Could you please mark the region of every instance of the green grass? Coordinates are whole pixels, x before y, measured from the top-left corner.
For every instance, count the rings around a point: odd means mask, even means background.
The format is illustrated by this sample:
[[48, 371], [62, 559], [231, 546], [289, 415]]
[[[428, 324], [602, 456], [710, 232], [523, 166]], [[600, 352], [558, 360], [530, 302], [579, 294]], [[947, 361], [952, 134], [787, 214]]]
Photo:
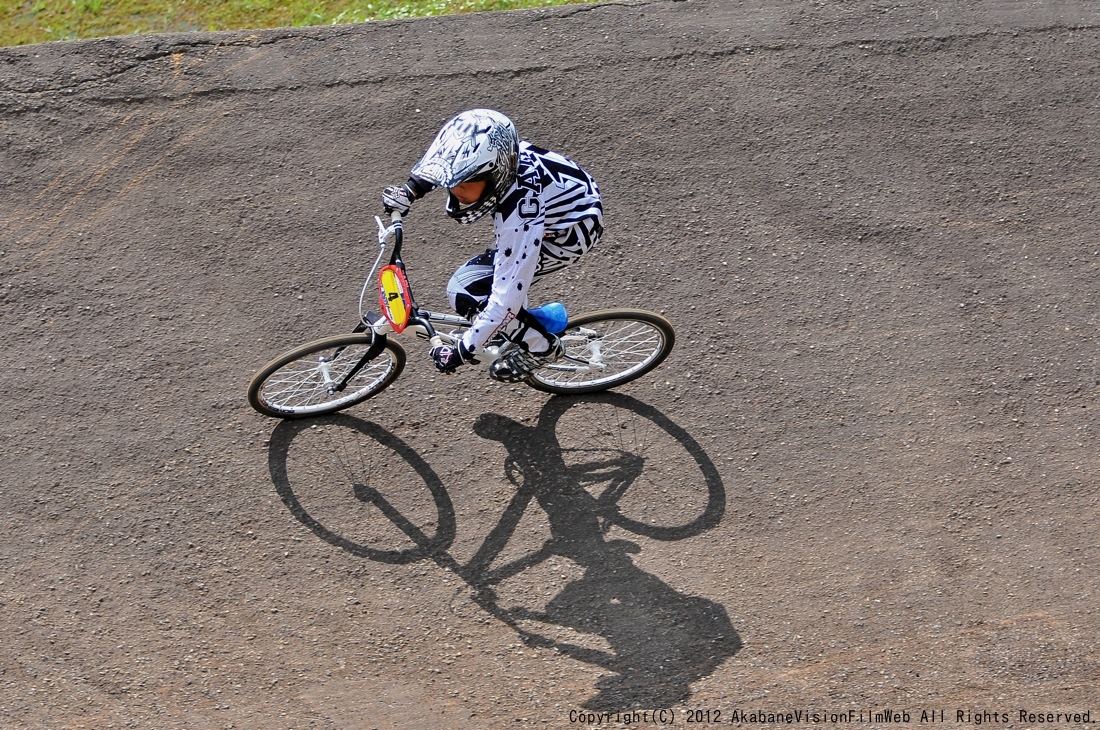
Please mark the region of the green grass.
[[4, 46], [138, 33], [233, 30], [273, 27], [324, 25], [471, 12], [563, 5], [596, 0], [226, 0], [222, 2], [197, 0], [0, 0], [0, 46]]

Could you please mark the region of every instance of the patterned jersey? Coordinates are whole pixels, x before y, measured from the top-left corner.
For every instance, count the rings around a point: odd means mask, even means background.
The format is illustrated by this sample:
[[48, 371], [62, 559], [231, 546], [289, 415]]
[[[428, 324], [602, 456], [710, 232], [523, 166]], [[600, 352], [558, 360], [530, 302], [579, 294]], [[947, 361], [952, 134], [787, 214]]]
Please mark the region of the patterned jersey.
[[521, 141], [515, 184], [502, 196], [494, 212], [495, 246], [493, 279], [488, 301], [464, 336], [463, 343], [469, 352], [476, 352], [498, 331], [507, 330], [521, 308], [526, 305], [530, 285], [537, 277], [562, 268], [576, 260], [590, 248], [602, 231], [602, 204], [599, 190], [593, 179], [573, 161], [557, 153]]

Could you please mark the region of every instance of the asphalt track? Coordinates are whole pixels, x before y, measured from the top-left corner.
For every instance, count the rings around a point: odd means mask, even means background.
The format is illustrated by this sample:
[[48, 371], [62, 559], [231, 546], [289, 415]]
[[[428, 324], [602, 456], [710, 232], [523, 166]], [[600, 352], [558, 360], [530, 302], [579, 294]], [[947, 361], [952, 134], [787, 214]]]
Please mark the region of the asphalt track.
[[[1100, 306], [1100, 5], [1089, 2], [633, 1], [333, 28], [119, 38], [0, 49], [0, 326], [4, 420], [0, 566], [0, 728], [486, 728], [624, 726], [630, 720], [811, 727], [1085, 727], [1100, 720], [1098, 313]], [[567, 400], [489, 382], [482, 371], [438, 377], [414, 340], [406, 373], [389, 392], [334, 419], [281, 425], [250, 410], [244, 388], [255, 369], [293, 344], [350, 328], [372, 243], [378, 190], [403, 178], [438, 126], [458, 110], [484, 104], [511, 114], [525, 137], [572, 155], [596, 176], [607, 199], [607, 236], [585, 262], [543, 284], [574, 311], [636, 305], [664, 311], [678, 329], [677, 350], [659, 370], [613, 397]], [[422, 301], [434, 302], [453, 267], [486, 244], [489, 228], [455, 226], [430, 197], [412, 215], [407, 261]], [[620, 488], [617, 503], [590, 498]]]

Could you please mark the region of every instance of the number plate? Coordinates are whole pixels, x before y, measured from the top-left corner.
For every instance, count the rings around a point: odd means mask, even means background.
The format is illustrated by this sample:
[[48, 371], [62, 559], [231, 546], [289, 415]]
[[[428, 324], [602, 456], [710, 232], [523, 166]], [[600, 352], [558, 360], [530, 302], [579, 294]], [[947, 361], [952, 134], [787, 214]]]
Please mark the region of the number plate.
[[411, 312], [412, 304], [408, 281], [403, 270], [394, 264], [383, 267], [379, 273], [379, 297], [380, 305], [384, 314], [396, 333], [401, 333], [407, 325]]

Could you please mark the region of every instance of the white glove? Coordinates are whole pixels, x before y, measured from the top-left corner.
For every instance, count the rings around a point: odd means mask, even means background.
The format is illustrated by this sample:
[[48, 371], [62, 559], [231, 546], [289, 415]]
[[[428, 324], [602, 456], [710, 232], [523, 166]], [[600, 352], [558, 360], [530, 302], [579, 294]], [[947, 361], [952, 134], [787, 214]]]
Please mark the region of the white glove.
[[382, 202], [384, 210], [387, 214], [391, 214], [396, 211], [402, 215], [407, 215], [414, 199], [412, 193], [405, 184], [388, 186], [382, 192]]

